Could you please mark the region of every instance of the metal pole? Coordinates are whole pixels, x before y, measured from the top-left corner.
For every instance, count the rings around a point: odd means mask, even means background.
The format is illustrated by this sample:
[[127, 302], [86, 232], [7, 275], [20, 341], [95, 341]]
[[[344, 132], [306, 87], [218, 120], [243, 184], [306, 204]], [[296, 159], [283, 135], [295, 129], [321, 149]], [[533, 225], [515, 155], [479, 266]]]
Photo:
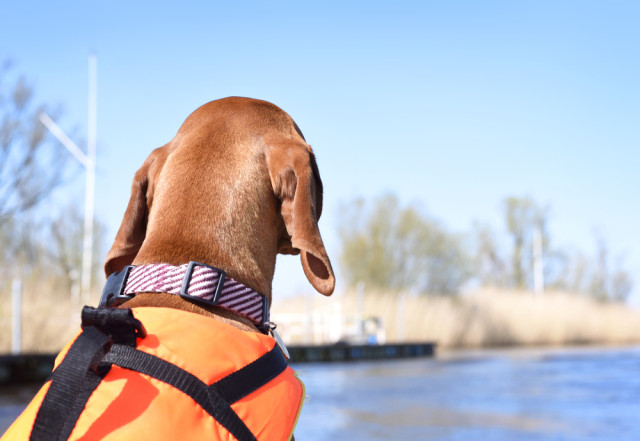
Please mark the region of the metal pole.
[[40, 113], [39, 118], [42, 123], [67, 149], [85, 168], [89, 167], [88, 163], [89, 159], [82, 151], [64, 132], [48, 115]]
[[11, 352], [15, 355], [20, 354], [22, 350], [21, 346], [22, 340], [22, 283], [20, 278], [14, 278], [12, 284], [12, 337]]
[[406, 326], [406, 302], [407, 294], [403, 292], [400, 292], [397, 297], [396, 312], [396, 341], [401, 342], [405, 342]]
[[364, 341], [365, 337], [364, 311], [364, 298], [365, 286], [364, 282], [361, 281], [356, 284], [356, 315], [358, 322], [358, 339]]
[[533, 233], [533, 258], [534, 280], [534, 292], [538, 294], [543, 293], [544, 289], [543, 259], [542, 248], [542, 235], [540, 227], [535, 226]]

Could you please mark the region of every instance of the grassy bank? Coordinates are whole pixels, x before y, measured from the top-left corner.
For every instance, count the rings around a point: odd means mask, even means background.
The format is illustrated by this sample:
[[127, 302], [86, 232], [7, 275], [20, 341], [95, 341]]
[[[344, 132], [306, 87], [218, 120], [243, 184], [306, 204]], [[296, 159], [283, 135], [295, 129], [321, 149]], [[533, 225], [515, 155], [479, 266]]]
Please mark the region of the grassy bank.
[[[488, 347], [518, 345], [630, 344], [640, 342], [640, 311], [619, 304], [595, 302], [584, 296], [558, 292], [549, 292], [541, 295], [525, 292], [483, 290], [475, 293], [457, 297], [420, 297], [378, 292], [367, 292], [360, 304], [364, 317], [379, 317], [384, 324], [387, 342], [416, 341], [435, 341], [442, 347], [458, 348], [467, 347]], [[277, 322], [280, 315], [285, 323], [283, 331], [284, 338], [295, 343], [305, 339], [298, 334], [287, 335], [288, 327], [286, 323], [292, 313], [306, 314], [310, 312], [334, 318], [339, 315], [346, 317], [357, 315], [359, 301], [356, 292], [346, 292], [330, 298], [315, 296], [306, 298], [276, 299], [271, 317]]]
[[[344, 322], [355, 323], [360, 316], [357, 312], [361, 307], [363, 317], [376, 317], [382, 320], [387, 342], [434, 341], [442, 347], [488, 347], [516, 345], [640, 344], [640, 311], [617, 304], [606, 304], [595, 302], [583, 296], [554, 292], [537, 295], [525, 292], [484, 290], [458, 297], [416, 297], [392, 293], [366, 292], [360, 303], [355, 292], [338, 293], [328, 298], [316, 294], [290, 298], [276, 297], [271, 317], [279, 326], [279, 331], [287, 343], [319, 343], [334, 342], [345, 336]], [[71, 302], [68, 295], [51, 294], [52, 290], [39, 288], [27, 284], [24, 289], [22, 341], [23, 352], [57, 352], [79, 329], [81, 304]], [[0, 300], [0, 353], [11, 352], [11, 291], [5, 290]]]
[[[80, 318], [82, 306], [81, 302], [72, 302], [69, 295], [62, 292], [51, 283], [36, 283], [26, 281], [23, 286], [22, 317], [22, 352], [54, 353], [58, 351], [80, 330]], [[11, 349], [12, 333], [12, 303], [10, 286], [0, 292], [0, 354], [9, 353]]]

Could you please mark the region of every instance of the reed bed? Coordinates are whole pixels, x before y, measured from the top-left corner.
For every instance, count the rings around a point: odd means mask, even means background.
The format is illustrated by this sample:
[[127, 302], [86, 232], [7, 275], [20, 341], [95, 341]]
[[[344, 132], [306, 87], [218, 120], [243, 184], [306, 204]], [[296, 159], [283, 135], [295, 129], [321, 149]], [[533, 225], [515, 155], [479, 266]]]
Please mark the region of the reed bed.
[[[640, 344], [640, 311], [621, 304], [596, 302], [585, 296], [559, 292], [549, 292], [538, 295], [527, 292], [492, 290], [486, 289], [456, 297], [444, 296], [414, 296], [400, 293], [368, 292], [359, 297], [355, 291], [340, 292], [329, 298], [316, 294], [285, 298], [276, 296], [271, 318], [280, 325], [279, 331], [287, 343], [333, 343], [343, 338], [343, 324], [351, 319], [352, 323], [362, 318], [375, 317], [382, 321], [386, 342], [413, 342], [433, 341], [443, 348], [469, 348], [478, 347], [594, 344]], [[55, 289], [26, 283], [23, 293], [22, 351], [27, 352], [57, 352], [79, 331], [81, 303], [71, 301], [68, 294], [51, 294]], [[0, 292], [0, 353], [11, 352], [11, 297], [9, 288]], [[303, 321], [298, 320], [298, 331], [294, 332], [290, 317], [302, 317]], [[321, 338], [313, 338], [313, 327], [321, 328]]]
[[[381, 319], [384, 326], [387, 342], [434, 341], [441, 347], [460, 348], [511, 346], [599, 344], [631, 344], [640, 343], [640, 311], [621, 304], [597, 302], [585, 296], [561, 292], [547, 292], [543, 294], [487, 289], [460, 296], [414, 296], [405, 294], [378, 292], [368, 292], [359, 300], [356, 292], [350, 291], [326, 299], [319, 296], [288, 299], [275, 299], [272, 317], [277, 323], [279, 315], [285, 319], [293, 313], [349, 316], [374, 317]], [[294, 338], [288, 338], [292, 343], [302, 343]]]
[[[26, 282], [23, 287], [22, 300], [22, 352], [33, 353], [54, 353], [59, 351], [80, 329], [82, 303], [71, 301], [69, 294], [62, 292], [50, 283], [38, 283]], [[12, 337], [12, 301], [10, 288], [7, 287], [0, 292], [0, 354], [10, 353]]]

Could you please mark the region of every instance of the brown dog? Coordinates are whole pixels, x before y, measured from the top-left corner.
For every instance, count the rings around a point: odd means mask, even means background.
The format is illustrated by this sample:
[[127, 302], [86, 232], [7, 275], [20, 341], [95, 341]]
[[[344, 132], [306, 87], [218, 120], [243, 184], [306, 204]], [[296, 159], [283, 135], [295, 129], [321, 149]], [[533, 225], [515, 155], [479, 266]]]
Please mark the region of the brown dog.
[[[176, 266], [195, 261], [220, 268], [231, 278], [265, 296], [270, 304], [273, 278], [277, 254], [300, 254], [303, 271], [315, 289], [326, 296], [332, 294], [336, 281], [317, 224], [322, 208], [322, 185], [313, 153], [296, 124], [287, 113], [267, 102], [244, 98], [233, 97], [211, 102], [200, 107], [187, 118], [174, 139], [164, 146], [153, 151], [135, 175], [130, 200], [121, 225], [105, 263], [105, 274], [120, 272], [125, 266], [164, 263]], [[157, 307], [192, 312], [232, 326], [250, 335], [259, 332], [254, 322], [242, 315], [226, 309], [190, 301], [176, 295], [159, 293], [138, 293], [121, 307], [142, 311]]]
[[322, 185], [313, 152], [295, 123], [288, 114], [270, 103], [244, 98], [227, 98], [206, 104], [191, 114], [170, 143], [154, 151], [135, 175], [131, 197], [121, 226], [105, 263], [105, 273], [109, 275], [132, 263], [136, 265], [158, 262], [180, 264], [193, 260], [217, 266], [238, 281], [271, 298], [271, 287], [277, 254], [300, 254], [304, 272], [315, 289], [326, 296], [332, 294], [335, 283], [332, 267], [324, 247], [317, 224], [322, 208]]

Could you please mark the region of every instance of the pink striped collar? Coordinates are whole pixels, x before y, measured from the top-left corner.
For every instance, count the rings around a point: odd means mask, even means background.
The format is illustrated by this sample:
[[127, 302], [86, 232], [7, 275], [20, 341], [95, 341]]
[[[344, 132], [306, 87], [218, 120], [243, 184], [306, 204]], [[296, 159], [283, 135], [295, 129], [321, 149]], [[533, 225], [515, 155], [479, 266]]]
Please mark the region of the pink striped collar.
[[102, 295], [100, 306], [116, 306], [132, 298], [138, 293], [149, 293], [154, 292], [176, 294], [190, 301], [207, 306], [217, 306], [234, 312], [251, 320], [262, 327], [269, 319], [269, 309], [266, 297], [229, 277], [223, 270], [193, 261], [179, 266], [164, 264], [155, 264], [125, 267], [122, 271], [110, 275]]

